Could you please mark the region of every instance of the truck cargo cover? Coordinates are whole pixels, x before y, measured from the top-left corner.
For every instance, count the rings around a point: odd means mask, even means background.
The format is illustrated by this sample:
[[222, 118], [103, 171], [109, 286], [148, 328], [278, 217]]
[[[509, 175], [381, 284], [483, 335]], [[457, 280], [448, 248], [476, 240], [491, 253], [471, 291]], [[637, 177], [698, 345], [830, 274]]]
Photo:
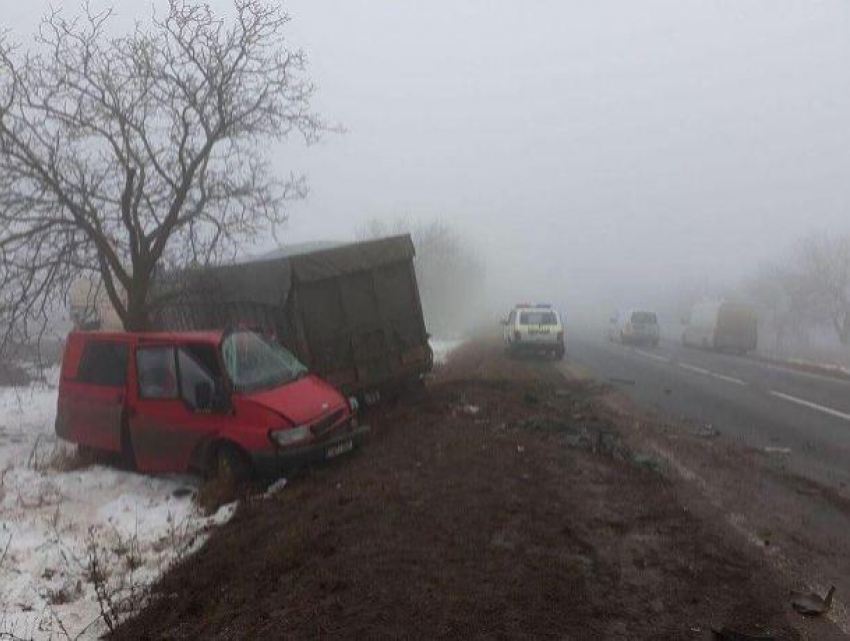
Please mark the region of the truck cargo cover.
[[277, 257], [254, 260], [214, 267], [191, 269], [169, 275], [160, 281], [156, 290], [167, 302], [212, 304], [231, 303], [250, 303], [278, 307], [285, 305], [291, 289], [293, 276], [302, 282], [311, 282], [367, 270], [379, 266], [412, 259], [415, 250], [409, 234], [369, 241], [329, 247], [315, 251], [289, 253], [285, 250], [275, 253]]
[[295, 255], [290, 258], [292, 273], [297, 279], [303, 282], [322, 280], [344, 274], [367, 270], [374, 267], [412, 259], [415, 252], [410, 235], [403, 235], [375, 240], [345, 245], [304, 254]]

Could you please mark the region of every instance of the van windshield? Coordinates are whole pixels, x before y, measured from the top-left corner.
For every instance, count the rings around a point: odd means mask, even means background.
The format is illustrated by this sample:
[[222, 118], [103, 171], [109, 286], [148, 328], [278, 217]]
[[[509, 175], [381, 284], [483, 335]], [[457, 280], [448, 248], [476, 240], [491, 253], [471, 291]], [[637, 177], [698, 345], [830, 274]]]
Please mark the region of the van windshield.
[[236, 331], [227, 335], [222, 343], [222, 360], [234, 390], [238, 392], [248, 392], [275, 387], [299, 378], [307, 373], [307, 368], [285, 348], [250, 331]]
[[632, 322], [638, 324], [657, 324], [656, 314], [652, 312], [644, 312], [640, 311], [638, 312], [633, 312], [631, 319]]
[[520, 325], [535, 325], [552, 326], [557, 325], [557, 317], [555, 313], [551, 311], [542, 311], [538, 312], [522, 312], [520, 315]]

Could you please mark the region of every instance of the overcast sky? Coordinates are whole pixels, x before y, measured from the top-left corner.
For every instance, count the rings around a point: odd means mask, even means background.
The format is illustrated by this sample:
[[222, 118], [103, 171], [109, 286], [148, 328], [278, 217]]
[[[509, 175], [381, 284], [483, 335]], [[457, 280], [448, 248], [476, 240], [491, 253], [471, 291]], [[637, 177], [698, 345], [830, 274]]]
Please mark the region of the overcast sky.
[[[293, 17], [292, 40], [309, 53], [312, 76], [319, 87], [316, 109], [349, 130], [307, 150], [287, 145], [273, 151], [282, 171], [306, 171], [313, 189], [308, 200], [294, 207], [286, 238], [294, 241], [351, 237], [358, 226], [371, 217], [442, 218], [473, 237], [508, 296], [547, 296], [568, 302], [589, 301], [628, 306], [687, 279], [734, 279], [811, 230], [850, 231], [850, 72], [850, 2], [729, 1], [607, 2], [444, 0], [293, 0], [286, 5]], [[3, 21], [23, 41], [49, 4], [47, 0], [1, 1]], [[122, 20], [147, 11], [148, 3], [117, 1]], [[79, 3], [52, 0], [52, 5], [75, 9]], [[540, 276], [550, 279], [539, 288], [529, 284]]]

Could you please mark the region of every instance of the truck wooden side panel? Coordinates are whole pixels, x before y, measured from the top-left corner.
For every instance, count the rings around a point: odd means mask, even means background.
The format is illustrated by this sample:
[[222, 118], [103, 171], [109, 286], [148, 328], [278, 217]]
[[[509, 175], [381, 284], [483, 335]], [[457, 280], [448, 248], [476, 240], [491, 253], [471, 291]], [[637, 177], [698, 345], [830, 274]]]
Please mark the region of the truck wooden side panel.
[[318, 374], [348, 393], [364, 392], [418, 378], [432, 367], [432, 360], [413, 263], [414, 250], [409, 235], [323, 249], [266, 261], [225, 266], [199, 272], [180, 284], [184, 290], [156, 314], [157, 327], [188, 329], [206, 329], [246, 326], [275, 336]]

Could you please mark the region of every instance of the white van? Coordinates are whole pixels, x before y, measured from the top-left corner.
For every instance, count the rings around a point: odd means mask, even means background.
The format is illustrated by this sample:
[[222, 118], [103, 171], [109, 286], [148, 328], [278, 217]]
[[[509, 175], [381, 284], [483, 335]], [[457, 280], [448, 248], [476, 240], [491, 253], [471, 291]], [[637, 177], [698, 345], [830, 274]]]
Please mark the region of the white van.
[[757, 314], [754, 308], [746, 304], [721, 301], [707, 301], [694, 305], [684, 330], [682, 338], [683, 345], [719, 351], [727, 351], [744, 354], [757, 348]]
[[503, 336], [506, 350], [512, 355], [524, 353], [550, 354], [560, 360], [565, 356], [564, 331], [560, 316], [549, 304], [539, 304], [529, 305], [516, 305], [511, 311], [507, 319], [502, 322], [504, 329]]
[[622, 314], [616, 314], [611, 317], [609, 325], [608, 336], [609, 340], [618, 341], [624, 344], [640, 344], [657, 346], [660, 339], [660, 330], [656, 313], [651, 311], [639, 310], [630, 310]]

